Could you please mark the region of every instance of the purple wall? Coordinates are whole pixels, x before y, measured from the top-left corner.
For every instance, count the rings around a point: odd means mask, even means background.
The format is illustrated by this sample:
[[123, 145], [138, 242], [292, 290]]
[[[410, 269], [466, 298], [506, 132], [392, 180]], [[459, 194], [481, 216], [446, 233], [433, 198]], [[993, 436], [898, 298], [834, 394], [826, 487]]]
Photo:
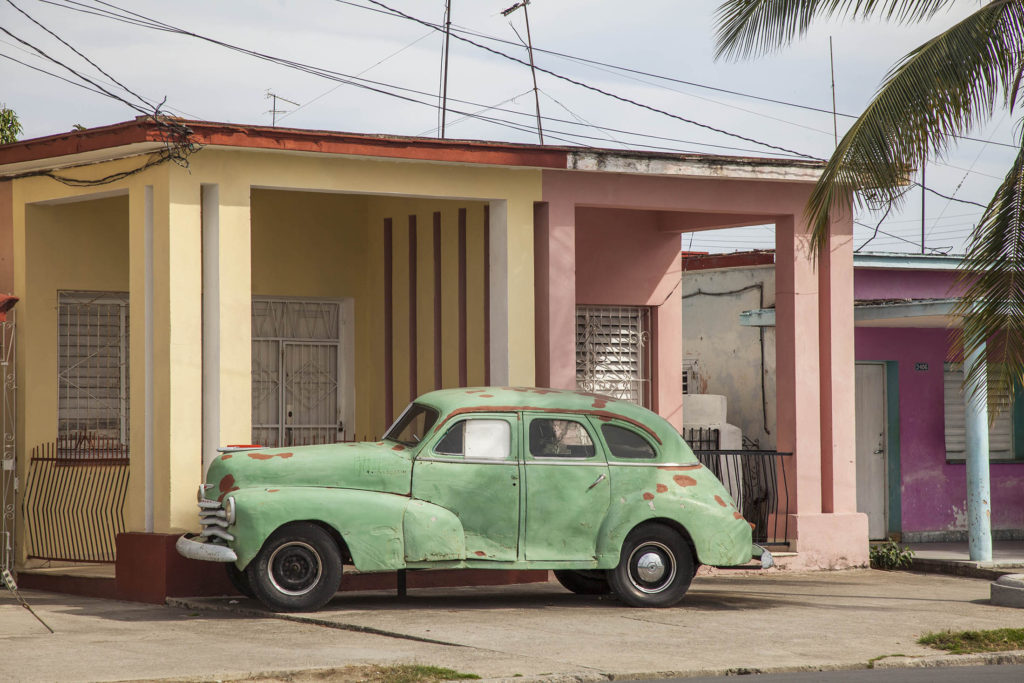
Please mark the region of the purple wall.
[[953, 283], [955, 279], [955, 271], [888, 270], [857, 268], [854, 273], [854, 297], [859, 300], [872, 299], [946, 298], [957, 297]]
[[[855, 332], [855, 352], [857, 361], [894, 361], [898, 362], [900, 429], [900, 462], [902, 478], [902, 532], [966, 530], [966, 497], [965, 464], [946, 464], [944, 439], [943, 366], [949, 348], [948, 331], [940, 329], [891, 328], [860, 328]], [[1024, 463], [991, 465], [992, 529], [1024, 529]], [[857, 298], [903, 298], [905, 289], [894, 287], [887, 295], [864, 294], [860, 292], [878, 292], [887, 278], [860, 278], [864, 271], [857, 271]], [[887, 273], [871, 271], [880, 275], [950, 275], [946, 273]], [[915, 291], [924, 291], [929, 278], [919, 278]], [[928, 371], [915, 371], [915, 363], [928, 363]], [[945, 296], [915, 293], [910, 296]]]

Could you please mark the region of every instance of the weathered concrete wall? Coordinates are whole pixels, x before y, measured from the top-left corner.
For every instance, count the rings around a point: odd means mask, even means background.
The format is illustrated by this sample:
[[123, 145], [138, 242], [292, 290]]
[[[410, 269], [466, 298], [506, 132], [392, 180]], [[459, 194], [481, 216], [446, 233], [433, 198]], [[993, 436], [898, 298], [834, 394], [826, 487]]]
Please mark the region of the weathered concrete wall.
[[762, 366], [761, 328], [739, 326], [739, 316], [743, 311], [775, 306], [775, 275], [773, 265], [750, 268], [730, 268], [718, 270], [684, 271], [682, 277], [682, 340], [684, 368], [692, 362], [690, 393], [720, 394], [728, 398], [728, 422], [740, 427], [744, 436], [763, 449], [775, 449], [776, 397], [775, 328], [763, 328], [764, 350]]

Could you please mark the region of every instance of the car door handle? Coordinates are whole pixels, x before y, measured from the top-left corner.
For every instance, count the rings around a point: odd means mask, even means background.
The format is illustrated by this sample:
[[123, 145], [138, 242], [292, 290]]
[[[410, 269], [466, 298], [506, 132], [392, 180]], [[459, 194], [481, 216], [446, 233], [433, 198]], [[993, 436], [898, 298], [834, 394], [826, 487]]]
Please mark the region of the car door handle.
[[875, 454], [881, 454], [885, 451], [883, 449], [879, 449], [872, 452]]
[[587, 489], [588, 492], [590, 490], [597, 486], [600, 482], [607, 478], [605, 474], [601, 474]]

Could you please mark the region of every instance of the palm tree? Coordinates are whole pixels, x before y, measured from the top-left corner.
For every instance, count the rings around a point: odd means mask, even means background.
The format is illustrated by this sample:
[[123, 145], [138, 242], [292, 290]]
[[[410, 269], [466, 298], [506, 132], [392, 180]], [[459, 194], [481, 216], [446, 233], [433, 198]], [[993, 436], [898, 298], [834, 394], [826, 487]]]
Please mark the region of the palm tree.
[[[930, 157], [942, 157], [956, 138], [990, 119], [999, 105], [1012, 111], [1021, 90], [1024, 67], [1024, 0], [993, 0], [903, 57], [890, 71], [872, 101], [839, 143], [812, 192], [806, 208], [816, 252], [823, 247], [828, 234], [830, 212], [853, 192], [856, 207], [898, 206], [908, 186], [910, 171]], [[956, 310], [965, 319], [957, 339], [964, 356], [985, 350], [985, 341], [1000, 340], [988, 349], [989, 408], [992, 416], [1007, 407], [1013, 384], [1024, 385], [1024, 138], [1019, 153], [968, 241], [968, 251], [958, 273], [965, 292]], [[786, 44], [806, 33], [815, 18], [878, 19], [905, 23], [926, 21], [955, 0], [726, 0], [719, 6], [716, 57], [737, 58], [756, 55]], [[965, 380], [970, 391], [980, 388], [986, 364], [980, 362]]]

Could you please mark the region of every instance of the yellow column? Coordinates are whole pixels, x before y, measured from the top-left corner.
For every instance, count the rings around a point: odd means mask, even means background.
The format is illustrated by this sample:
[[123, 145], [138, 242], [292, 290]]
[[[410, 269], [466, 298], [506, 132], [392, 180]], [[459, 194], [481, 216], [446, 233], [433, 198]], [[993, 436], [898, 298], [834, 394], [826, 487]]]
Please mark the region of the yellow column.
[[249, 443], [252, 437], [251, 412], [251, 253], [250, 190], [247, 182], [231, 182], [202, 186], [203, 296], [203, 433], [202, 458], [205, 468], [216, 455], [216, 447], [230, 443]]
[[[129, 355], [130, 473], [125, 508], [125, 529], [131, 532], [153, 531], [153, 485], [154, 481], [152, 415], [153, 333], [153, 250], [154, 186], [140, 181], [129, 188]], [[166, 184], [166, 174], [147, 174], [146, 183], [152, 182], [157, 175]], [[161, 195], [167, 196], [165, 187]]]
[[195, 492], [202, 476], [201, 438], [202, 412], [202, 287], [200, 187], [195, 179], [174, 168], [166, 187], [154, 186], [153, 256], [153, 340], [154, 532], [169, 532], [196, 527]]
[[490, 201], [491, 333], [491, 382], [496, 385], [531, 386], [536, 383], [535, 366], [534, 301], [534, 251], [533, 200], [524, 198]]

